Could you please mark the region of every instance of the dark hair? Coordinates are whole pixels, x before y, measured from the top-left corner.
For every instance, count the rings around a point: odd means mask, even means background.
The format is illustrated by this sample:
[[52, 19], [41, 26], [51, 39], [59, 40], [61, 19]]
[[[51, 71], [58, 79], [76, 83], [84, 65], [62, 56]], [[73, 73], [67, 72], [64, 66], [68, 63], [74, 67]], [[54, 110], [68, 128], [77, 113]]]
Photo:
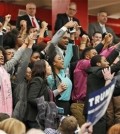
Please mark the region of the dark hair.
[[34, 77], [38, 76], [44, 79], [45, 79], [46, 73], [46, 65], [45, 60], [41, 60], [43, 59], [40, 60], [35, 62], [32, 69], [32, 77]]
[[92, 47], [88, 47], [84, 49], [81, 54], [80, 59], [85, 59], [86, 54], [91, 50], [95, 48]]
[[91, 66], [96, 66], [97, 63], [101, 61], [102, 56], [100, 55], [95, 55], [97, 56], [93, 56], [91, 60]]
[[8, 118], [10, 118], [10, 116], [8, 114], [4, 113], [0, 113], [0, 122]]
[[101, 10], [97, 13], [101, 14], [99, 13], [104, 13], [108, 14], [107, 11]]
[[11, 48], [15, 48], [16, 42], [18, 37], [19, 31], [17, 29], [13, 29], [13, 30], [7, 33], [3, 36], [3, 47], [9, 46]]
[[40, 55], [39, 51], [35, 50], [37, 51], [33, 51], [31, 55], [31, 57], [32, 57], [34, 53], [39, 53], [39, 55]]
[[3, 23], [4, 21], [4, 19], [1, 15], [0, 17], [0, 22]]
[[0, 52], [1, 50], [4, 57], [4, 63], [7, 61], [5, 49], [2, 47], [0, 47]]
[[29, 31], [33, 28], [35, 27], [32, 26], [28, 26], [27, 24], [27, 29], [26, 33], [29, 34]]
[[102, 35], [102, 39], [104, 39], [107, 34], [108, 33], [103, 33]]
[[50, 46], [46, 54], [47, 54], [47, 60], [51, 66], [52, 64], [53, 66], [54, 59], [57, 54], [55, 47], [53, 44], [50, 44]]
[[4, 48], [5, 50], [10, 49], [11, 49], [10, 46], [5, 46]]
[[32, 71], [33, 65], [33, 63], [29, 63], [28, 66]]
[[40, 51], [44, 50], [47, 45], [46, 43], [42, 42], [36, 45], [33, 45], [32, 50], [35, 51], [42, 52]]
[[57, 87], [56, 82], [56, 75], [53, 63], [54, 61], [54, 59], [57, 54], [55, 46], [52, 44], [50, 44], [50, 46], [47, 52], [47, 57], [46, 55], [47, 59], [47, 60], [51, 67], [53, 74], [55, 85], [55, 87]]
[[102, 35], [102, 33], [98, 31], [95, 31], [92, 36], [96, 36], [94, 35], [98, 33]]

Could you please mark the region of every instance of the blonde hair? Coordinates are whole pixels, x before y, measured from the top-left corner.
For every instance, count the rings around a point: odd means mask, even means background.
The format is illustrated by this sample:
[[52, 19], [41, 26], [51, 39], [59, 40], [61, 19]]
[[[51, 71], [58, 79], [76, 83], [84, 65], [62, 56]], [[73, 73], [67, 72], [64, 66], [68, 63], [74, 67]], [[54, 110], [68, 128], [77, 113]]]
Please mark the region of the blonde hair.
[[0, 129], [4, 131], [9, 134], [24, 134], [26, 132], [26, 128], [24, 124], [20, 121], [16, 119], [12, 118], [7, 118], [9, 119], [6, 119], [1, 122], [0, 123]]

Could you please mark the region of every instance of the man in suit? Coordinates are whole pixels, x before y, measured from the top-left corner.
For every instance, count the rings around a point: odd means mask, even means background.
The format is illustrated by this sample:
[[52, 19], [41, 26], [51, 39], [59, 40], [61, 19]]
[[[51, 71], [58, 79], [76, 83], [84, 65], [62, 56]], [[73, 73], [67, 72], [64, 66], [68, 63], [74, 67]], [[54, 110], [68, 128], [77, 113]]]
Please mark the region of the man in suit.
[[[57, 18], [55, 24], [55, 28], [54, 26], [55, 33], [57, 31], [68, 22], [72, 20], [72, 21], [76, 21], [78, 24], [79, 26], [80, 24], [80, 23], [78, 19], [76, 18], [75, 17], [75, 16], [77, 12], [77, 7], [76, 3], [72, 2], [68, 5], [68, 7], [66, 13], [63, 13], [57, 14]], [[82, 35], [86, 33], [82, 28], [83, 27], [80, 27], [81, 32], [81, 36]]]
[[18, 17], [16, 25], [16, 26], [19, 30], [21, 26], [20, 25], [20, 21], [22, 20], [26, 20], [28, 29], [30, 27], [34, 27], [38, 29], [40, 29], [40, 20], [35, 17], [36, 11], [36, 5], [35, 4], [30, 2], [31, 3], [27, 3], [26, 6], [26, 15], [25, 15]]
[[108, 27], [107, 25], [106, 27], [107, 19], [108, 21], [107, 13], [103, 11], [102, 11], [98, 13], [97, 18], [98, 22], [92, 23], [89, 24], [88, 33], [91, 38], [96, 31], [99, 32], [101, 32], [103, 35], [103, 33], [107, 33], [107, 32], [112, 34], [113, 36], [113, 43], [115, 43], [115, 44], [119, 42], [120, 40], [120, 38], [115, 35], [115, 32], [111, 29], [113, 28]]

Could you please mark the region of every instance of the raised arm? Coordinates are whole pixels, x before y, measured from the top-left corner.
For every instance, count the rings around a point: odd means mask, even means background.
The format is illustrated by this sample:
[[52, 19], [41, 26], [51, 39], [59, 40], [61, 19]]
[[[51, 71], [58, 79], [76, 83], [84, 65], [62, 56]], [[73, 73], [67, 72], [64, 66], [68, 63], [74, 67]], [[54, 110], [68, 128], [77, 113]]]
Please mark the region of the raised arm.
[[[32, 38], [34, 37], [30, 38], [31, 35], [30, 35], [26, 38], [25, 42], [28, 42], [28, 48], [25, 49], [23, 56], [22, 55], [21, 61], [18, 67], [16, 79], [17, 82], [22, 82], [20, 81], [24, 80], [26, 70], [30, 61], [30, 59], [32, 52], [32, 47], [34, 43], [34, 38]], [[37, 33], [33, 33], [32, 36], [35, 34], [37, 35]]]
[[[18, 62], [21, 58], [25, 50], [29, 44], [28, 40], [25, 40], [25, 41], [22, 46], [18, 49], [13, 58], [5, 63], [4, 67], [7, 71], [7, 72], [11, 71], [11, 70]], [[31, 33], [29, 36], [29, 38], [34, 39], [36, 39], [36, 31], [35, 33]], [[30, 44], [31, 44], [31, 43], [30, 42]]]
[[67, 23], [60, 29], [58, 31], [53, 37], [51, 41], [52, 44], [56, 45], [65, 33], [68, 29], [69, 28], [75, 27], [77, 24], [77, 22], [71, 21], [70, 21]]
[[11, 71], [11, 70], [18, 62], [22, 56], [24, 52], [26, 47], [28, 46], [24, 43], [17, 51], [12, 59], [6, 62], [4, 66], [4, 68], [5, 68], [7, 72]]

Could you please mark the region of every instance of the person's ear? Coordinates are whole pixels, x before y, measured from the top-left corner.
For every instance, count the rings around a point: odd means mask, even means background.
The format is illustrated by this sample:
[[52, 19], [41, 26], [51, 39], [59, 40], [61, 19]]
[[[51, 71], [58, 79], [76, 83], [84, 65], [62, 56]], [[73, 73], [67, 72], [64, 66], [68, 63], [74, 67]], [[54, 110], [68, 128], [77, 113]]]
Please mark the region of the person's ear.
[[85, 56], [85, 59], [90, 59], [89, 55], [87, 53]]
[[56, 64], [54, 61], [53, 63], [54, 67]]
[[100, 67], [102, 65], [100, 64], [102, 63], [98, 62], [95, 64]]

